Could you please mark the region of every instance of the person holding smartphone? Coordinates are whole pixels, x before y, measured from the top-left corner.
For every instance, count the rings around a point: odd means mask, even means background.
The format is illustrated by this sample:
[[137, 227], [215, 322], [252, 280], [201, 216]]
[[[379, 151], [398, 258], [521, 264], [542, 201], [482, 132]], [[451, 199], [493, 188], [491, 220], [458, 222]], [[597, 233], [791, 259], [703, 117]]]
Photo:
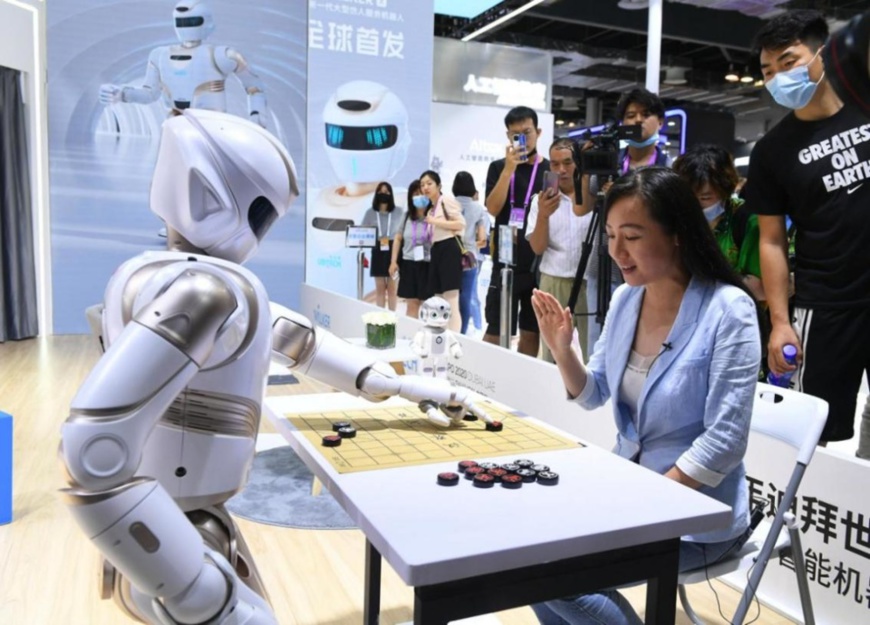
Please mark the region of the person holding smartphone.
[[[591, 213], [581, 216], [574, 215], [573, 208], [575, 191], [574, 176], [576, 167], [573, 156], [573, 141], [563, 137], [552, 144], [549, 151], [550, 171], [546, 172], [542, 191], [532, 199], [525, 237], [536, 254], [541, 255], [539, 290], [554, 296], [563, 309], [567, 306], [582, 251], [581, 245], [585, 238], [591, 219]], [[581, 289], [574, 312], [574, 322], [581, 344], [585, 344], [587, 332], [586, 299]], [[541, 347], [541, 358], [552, 363], [556, 362], [546, 344]]]
[[519, 326], [519, 352], [537, 358], [539, 347], [538, 326], [531, 303], [531, 298], [536, 282], [533, 266], [535, 255], [525, 235], [531, 198], [542, 189], [544, 173], [549, 169], [549, 161], [539, 155], [536, 148], [541, 131], [538, 127], [537, 113], [531, 108], [520, 106], [509, 110], [504, 121], [509, 142], [504, 158], [490, 163], [486, 183], [485, 206], [494, 219], [492, 254], [493, 261], [490, 285], [485, 304], [485, 316], [487, 324], [483, 341], [498, 345], [500, 340], [501, 271], [504, 265], [498, 261], [498, 228], [503, 225], [510, 225], [516, 228], [511, 325], [511, 335], [515, 334]]

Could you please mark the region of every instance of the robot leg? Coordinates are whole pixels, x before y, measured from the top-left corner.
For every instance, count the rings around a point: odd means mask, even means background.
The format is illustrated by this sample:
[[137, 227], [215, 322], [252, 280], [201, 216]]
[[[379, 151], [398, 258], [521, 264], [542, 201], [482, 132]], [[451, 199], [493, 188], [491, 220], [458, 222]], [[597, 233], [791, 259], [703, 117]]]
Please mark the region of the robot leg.
[[122, 589], [120, 595], [124, 608], [138, 618], [154, 625], [207, 622], [224, 625], [277, 625], [268, 603], [239, 580], [225, 558], [204, 543], [201, 535], [159, 483], [151, 479], [138, 479], [110, 490], [96, 493], [72, 488], [63, 492], [73, 517], [98, 549], [129, 583], [127, 587], [120, 578], [115, 581]]

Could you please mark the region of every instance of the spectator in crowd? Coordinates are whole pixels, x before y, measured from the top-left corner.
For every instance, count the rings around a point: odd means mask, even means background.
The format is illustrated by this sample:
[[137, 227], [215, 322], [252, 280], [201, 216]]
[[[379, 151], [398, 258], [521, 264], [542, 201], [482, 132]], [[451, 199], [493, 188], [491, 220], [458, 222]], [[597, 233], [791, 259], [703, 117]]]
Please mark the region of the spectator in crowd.
[[377, 230], [377, 238], [375, 247], [371, 251], [370, 275], [374, 278], [376, 287], [376, 304], [380, 307], [388, 306], [389, 310], [395, 311], [397, 303], [397, 282], [391, 277], [389, 269], [392, 256], [392, 249], [396, 235], [404, 220], [404, 210], [396, 210], [392, 186], [387, 182], [380, 182], [372, 199], [372, 207], [366, 210], [361, 224], [368, 226], [375, 226]]
[[[772, 324], [768, 346], [768, 365], [776, 375], [793, 370], [792, 384], [795, 389], [824, 399], [830, 405], [821, 444], [853, 438], [857, 396], [862, 379], [870, 369], [870, 215], [870, 185], [863, 165], [870, 160], [870, 142], [865, 141], [867, 118], [861, 111], [843, 104], [826, 78], [821, 51], [828, 36], [828, 26], [821, 12], [795, 9], [767, 20], [754, 39], [765, 85], [776, 102], [792, 110], [756, 144], [751, 155], [745, 191], [748, 207], [758, 215], [762, 280]], [[789, 276], [786, 216], [796, 225], [794, 315], [789, 315]], [[862, 419], [859, 457], [870, 457], [870, 420]], [[798, 348], [798, 370], [784, 360], [783, 346], [791, 344]]]
[[701, 144], [693, 147], [675, 161], [673, 168], [693, 190], [713, 231], [719, 247], [733, 268], [743, 277], [745, 284], [758, 302], [764, 301], [764, 292], [761, 281], [758, 223], [758, 217], [742, 210], [745, 202], [734, 195], [739, 178], [730, 153], [721, 146], [709, 144]]
[[[575, 214], [582, 216], [592, 211], [595, 207], [598, 191], [606, 194], [615, 178], [646, 166], [669, 166], [669, 157], [659, 144], [660, 138], [659, 132], [664, 123], [664, 105], [657, 95], [643, 88], [636, 88], [623, 95], [617, 106], [617, 117], [623, 125], [641, 125], [641, 140], [627, 140], [628, 146], [618, 153], [618, 171], [607, 180], [599, 180], [598, 176], [582, 175], [583, 204], [574, 204]], [[591, 353], [602, 328], [593, 315], [598, 312], [600, 237], [595, 236], [585, 273], [587, 305], [589, 313], [587, 352]], [[614, 263], [611, 267], [610, 286], [611, 293], [621, 283], [622, 277]], [[590, 149], [593, 143], [587, 142], [582, 149]]]
[[461, 333], [467, 334], [469, 324], [472, 319], [473, 300], [476, 295], [480, 256], [479, 249], [486, 244], [488, 225], [488, 219], [485, 209], [474, 199], [477, 193], [473, 177], [469, 172], [461, 171], [455, 175], [452, 190], [453, 194], [460, 205], [462, 213], [466, 223], [463, 239], [465, 249], [474, 253], [478, 263], [473, 267], [464, 267], [460, 292]]
[[459, 239], [464, 233], [466, 224], [459, 205], [455, 199], [442, 194], [440, 175], [433, 171], [425, 171], [420, 179], [421, 190], [429, 200], [431, 207], [425, 219], [426, 223], [432, 227], [432, 242], [429, 278], [429, 293], [442, 297], [451, 305], [451, 315], [448, 327], [451, 331], [459, 332], [461, 325], [461, 317], [459, 313], [459, 292], [462, 282], [462, 257]]
[[[541, 257], [539, 289], [554, 296], [562, 308], [567, 306], [582, 252], [582, 246], [591, 218], [591, 212], [581, 218], [574, 214], [574, 173], [576, 169], [573, 156], [573, 141], [562, 137], [553, 143], [549, 151], [550, 171], [558, 175], [558, 191], [547, 187], [533, 198], [525, 235], [535, 253]], [[574, 311], [574, 320], [581, 346], [586, 343], [587, 327], [587, 307], [585, 294], [581, 289]], [[555, 362], [547, 344], [541, 346], [542, 358], [550, 363]]]
[[396, 233], [389, 270], [390, 275], [399, 275], [398, 296], [406, 300], [406, 315], [417, 319], [421, 303], [430, 296], [429, 287], [430, 254], [432, 242], [432, 229], [425, 219], [430, 206], [429, 199], [423, 194], [419, 180], [414, 180], [408, 187], [409, 206], [400, 230]]
[[[550, 295], [537, 290], [533, 298], [542, 338], [553, 353], [569, 397], [590, 411], [610, 400], [618, 431], [615, 452], [686, 487], [696, 489], [730, 507], [732, 517], [725, 528], [681, 538], [679, 569], [696, 569], [739, 551], [750, 534], [748, 489], [743, 459], [746, 449], [760, 357], [760, 342], [754, 303], [743, 282], [721, 254], [691, 189], [672, 171], [661, 166], [637, 169], [616, 181], [607, 196], [604, 211], [610, 256], [624, 273], [625, 284], [616, 289], [603, 331], [587, 366], [571, 346], [572, 314]], [[533, 605], [534, 611], [543, 625], [595, 624], [634, 625], [642, 622], [626, 599], [614, 588]]]
[[[498, 259], [498, 227], [509, 225], [516, 227], [514, 256], [511, 322], [510, 335], [514, 335], [519, 327], [518, 351], [536, 358], [539, 350], [539, 337], [536, 319], [531, 304], [531, 296], [536, 284], [533, 266], [535, 256], [525, 236], [531, 199], [541, 189], [544, 173], [549, 167], [549, 162], [538, 154], [537, 143], [541, 132], [536, 111], [521, 105], [510, 110], [504, 120], [508, 142], [505, 158], [491, 162], [487, 173], [485, 206], [495, 221], [492, 249], [492, 271], [485, 306], [486, 329], [484, 341], [494, 344], [500, 344], [501, 263]], [[515, 137], [525, 142], [525, 148], [518, 147], [522, 143], [513, 141]]]

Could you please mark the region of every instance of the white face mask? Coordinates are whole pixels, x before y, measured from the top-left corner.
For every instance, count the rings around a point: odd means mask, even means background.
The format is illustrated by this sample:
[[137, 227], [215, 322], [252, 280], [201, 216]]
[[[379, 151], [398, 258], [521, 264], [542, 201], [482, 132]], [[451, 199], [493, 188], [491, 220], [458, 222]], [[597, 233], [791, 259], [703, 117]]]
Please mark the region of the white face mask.
[[776, 74], [765, 86], [775, 101], [782, 106], [795, 110], [801, 109], [808, 105], [824, 75], [824, 70], [818, 82], [812, 82], [809, 76], [809, 67], [820, 53], [821, 47], [806, 65], [798, 66]]
[[722, 202], [721, 201], [708, 207], [703, 209], [704, 214], [708, 222], [708, 223], [712, 223], [716, 219], [723, 214], [725, 210]]

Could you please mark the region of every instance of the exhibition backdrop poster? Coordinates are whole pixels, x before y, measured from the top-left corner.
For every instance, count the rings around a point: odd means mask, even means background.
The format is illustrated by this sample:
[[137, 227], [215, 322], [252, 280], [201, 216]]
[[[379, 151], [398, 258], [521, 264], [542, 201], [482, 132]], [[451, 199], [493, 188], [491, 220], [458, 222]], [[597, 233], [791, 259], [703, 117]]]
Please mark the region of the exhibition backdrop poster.
[[[407, 185], [429, 167], [430, 108], [432, 96], [433, 0], [313, 0], [309, 3], [308, 198], [306, 222], [306, 283], [354, 297], [357, 291], [357, 251], [345, 248], [346, 225], [360, 223], [380, 180], [392, 184], [397, 208], [407, 208]], [[372, 289], [366, 270], [366, 293]]]
[[[84, 308], [102, 301], [104, 288], [113, 271], [124, 261], [144, 251], [165, 249], [165, 240], [157, 235], [163, 223], [149, 210], [149, 190], [163, 121], [169, 113], [171, 102], [191, 98], [194, 106], [217, 102], [230, 113], [249, 118], [249, 105], [244, 81], [260, 84], [267, 105], [261, 113], [264, 126], [284, 143], [295, 162], [301, 190], [305, 190], [305, 174], [307, 1], [264, 0], [254, 3], [213, 0], [204, 3], [194, 0], [184, 4], [208, 6], [213, 16], [214, 29], [193, 54], [177, 54], [178, 40], [173, 13], [176, 0], [66, 0], [50, 3], [47, 12], [54, 333], [87, 333]], [[304, 259], [304, 192], [287, 215], [273, 227], [254, 258], [245, 265], [262, 279], [272, 300], [291, 307], [298, 306]], [[106, 107], [100, 103], [100, 88], [104, 83], [130, 87], [139, 95], [149, 78], [149, 60], [156, 65], [164, 64], [155, 90], [157, 98], [151, 103], [119, 102]], [[232, 59], [242, 57], [249, 70], [216, 75], [215, 54], [226, 54], [229, 47]]]

